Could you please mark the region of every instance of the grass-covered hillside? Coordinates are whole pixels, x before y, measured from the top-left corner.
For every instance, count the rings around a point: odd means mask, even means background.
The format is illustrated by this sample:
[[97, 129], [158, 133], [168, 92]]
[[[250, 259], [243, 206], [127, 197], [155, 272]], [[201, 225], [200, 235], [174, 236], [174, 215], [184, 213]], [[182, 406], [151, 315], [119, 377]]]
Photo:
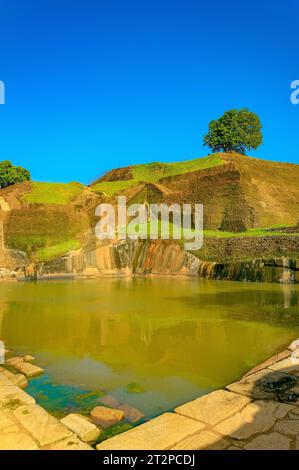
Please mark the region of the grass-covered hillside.
[[95, 192], [102, 192], [108, 196], [113, 196], [119, 192], [130, 188], [142, 182], [150, 182], [157, 183], [162, 178], [183, 174], [190, 172], [203, 170], [207, 168], [211, 168], [220, 165], [224, 163], [220, 156], [216, 154], [202, 158], [198, 158], [193, 160], [171, 163], [163, 163], [157, 162], [137, 165], [120, 169], [113, 170], [105, 174], [101, 179], [94, 182], [91, 187]]
[[125, 194], [129, 202], [199, 203], [204, 204], [204, 235], [208, 238], [234, 238], [276, 236], [287, 232], [289, 236], [298, 235], [298, 229], [285, 230], [281, 227], [296, 227], [299, 221], [299, 165], [295, 165], [261, 160], [236, 154], [217, 154], [198, 159], [174, 163], [156, 163], [131, 166], [110, 171], [89, 187], [76, 182], [68, 183], [25, 182], [14, 185], [0, 191], [0, 195], [9, 205], [11, 210], [5, 214], [4, 231], [6, 247], [25, 251], [35, 260], [46, 260], [60, 256], [69, 251], [79, 248], [84, 241], [89, 230], [94, 228], [95, 223], [94, 212], [96, 206], [102, 201], [115, 201], [115, 195]]
[[11, 210], [6, 213], [4, 224], [5, 247], [24, 251], [33, 259], [42, 261], [62, 255], [68, 251], [80, 248], [86, 233], [93, 224], [94, 207], [98, 204], [99, 198], [93, 191], [79, 183], [61, 183], [28, 182], [14, 185], [0, 192], [8, 203]]
[[[161, 193], [161, 201], [168, 202], [189, 203], [204, 203], [205, 221], [205, 229], [214, 231], [219, 229], [223, 232], [243, 232], [247, 229], [262, 229], [277, 226], [289, 226], [296, 225], [299, 221], [299, 165], [267, 161], [237, 154], [221, 153], [193, 160], [174, 163], [156, 163], [126, 167], [110, 171], [92, 185], [92, 190], [103, 194], [110, 200], [120, 193], [128, 195], [129, 200], [140, 182], [163, 185], [164, 193], [168, 192], [167, 196]], [[147, 197], [150, 191], [143, 191], [137, 201]]]

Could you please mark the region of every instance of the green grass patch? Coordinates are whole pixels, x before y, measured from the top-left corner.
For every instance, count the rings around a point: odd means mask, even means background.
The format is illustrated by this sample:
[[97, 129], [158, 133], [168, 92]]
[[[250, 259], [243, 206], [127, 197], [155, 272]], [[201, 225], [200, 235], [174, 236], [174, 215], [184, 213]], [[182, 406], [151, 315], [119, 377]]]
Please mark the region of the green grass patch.
[[69, 240], [56, 244], [56, 245], [38, 249], [36, 253], [37, 259], [40, 261], [45, 261], [61, 256], [70, 251], [75, 250], [80, 248], [80, 242], [77, 240]]
[[141, 181], [156, 182], [160, 179], [164, 177], [173, 176], [186, 173], [205, 169], [210, 168], [224, 164], [224, 162], [221, 158], [219, 154], [214, 154], [209, 156], [201, 158], [179, 162], [171, 163], [165, 163], [153, 162], [155, 163], [137, 165], [132, 167], [133, 177], [134, 180]]
[[26, 201], [30, 203], [43, 204], [58, 204], [62, 205], [67, 204], [73, 200], [77, 196], [82, 192], [83, 186], [79, 183], [74, 182], [70, 183], [56, 183], [36, 182], [32, 182], [32, 190], [24, 195], [23, 198]]
[[157, 162], [148, 164], [142, 164], [133, 166], [132, 169], [133, 178], [129, 180], [110, 181], [105, 181], [95, 184], [91, 189], [97, 193], [104, 193], [107, 197], [111, 197], [120, 192], [126, 190], [142, 181], [143, 182], [158, 182], [161, 178], [204, 169], [225, 164], [218, 154], [210, 156], [181, 162], [169, 163], [161, 163]]
[[91, 187], [92, 190], [97, 193], [103, 193], [107, 196], [110, 197], [124, 190], [128, 189], [136, 184], [138, 184], [138, 181], [133, 180], [129, 180], [125, 181], [121, 180], [120, 181], [106, 182], [107, 181], [101, 182]]

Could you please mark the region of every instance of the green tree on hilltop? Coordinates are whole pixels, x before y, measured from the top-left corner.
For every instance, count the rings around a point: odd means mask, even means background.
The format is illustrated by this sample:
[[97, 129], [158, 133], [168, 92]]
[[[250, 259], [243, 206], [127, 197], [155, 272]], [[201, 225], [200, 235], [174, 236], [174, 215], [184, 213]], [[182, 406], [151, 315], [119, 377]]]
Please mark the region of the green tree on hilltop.
[[218, 119], [210, 122], [208, 133], [204, 137], [204, 144], [210, 147], [213, 152], [223, 151], [224, 152], [236, 152], [245, 155], [245, 150], [257, 149], [263, 142], [262, 130], [262, 125], [258, 116], [254, 113], [245, 108], [240, 110], [235, 109], [227, 111]]
[[29, 171], [21, 167], [12, 165], [11, 161], [6, 160], [1, 162], [0, 163], [0, 189], [2, 189], [12, 185], [16, 183], [22, 182], [30, 179], [30, 175]]

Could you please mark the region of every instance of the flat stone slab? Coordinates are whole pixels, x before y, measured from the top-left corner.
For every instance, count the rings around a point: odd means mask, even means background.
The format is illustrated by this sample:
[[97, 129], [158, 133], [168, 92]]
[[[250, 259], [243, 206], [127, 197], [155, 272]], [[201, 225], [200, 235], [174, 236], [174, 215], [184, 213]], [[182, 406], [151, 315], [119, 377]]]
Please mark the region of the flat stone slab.
[[295, 349], [299, 348], [299, 339], [297, 339], [293, 341], [288, 347], [289, 350], [292, 351], [297, 350]]
[[298, 398], [296, 396], [297, 391], [296, 389], [299, 385], [299, 379], [293, 375], [287, 374], [280, 371], [276, 371], [269, 369], [267, 369], [243, 378], [238, 382], [233, 383], [227, 386], [227, 390], [247, 396], [253, 399], [264, 400], [270, 400], [288, 402], [299, 402]]
[[275, 355], [274, 355], [270, 358], [262, 363], [258, 365], [245, 374], [244, 377], [246, 377], [262, 370], [267, 368], [280, 361], [290, 356], [293, 353], [289, 350], [287, 349]]
[[135, 428], [113, 437], [101, 443], [96, 446], [98, 450], [166, 450], [172, 448], [179, 442], [204, 428], [204, 424], [175, 413], [165, 413], [160, 416]]
[[299, 436], [299, 420], [295, 419], [296, 420], [288, 419], [283, 419], [275, 424], [274, 430], [282, 434], [288, 435], [291, 436]]
[[100, 425], [101, 427], [106, 428], [118, 423], [123, 420], [125, 415], [123, 411], [118, 409], [109, 408], [102, 406], [96, 406], [90, 413], [91, 417], [93, 418], [94, 422]]
[[69, 438], [65, 439], [62, 440], [57, 443], [46, 448], [48, 450], [68, 450], [72, 451], [77, 450], [91, 451], [95, 450], [92, 447], [78, 439], [78, 438], [74, 436]]
[[29, 404], [34, 404], [35, 402], [34, 398], [29, 395], [18, 387], [11, 384], [11, 381], [9, 385], [5, 385], [0, 387], [0, 408], [3, 407], [10, 409], [14, 409], [18, 406]]
[[0, 387], [6, 385], [8, 386], [13, 384], [12, 383], [7, 376], [7, 375], [0, 371]]
[[21, 424], [38, 442], [41, 446], [45, 446], [56, 443], [58, 441], [73, 435], [71, 431], [58, 420], [45, 411], [44, 409], [37, 405], [30, 405], [26, 406], [21, 406], [14, 411], [15, 416]]
[[30, 378], [33, 377], [40, 375], [44, 373], [44, 370], [41, 368], [28, 362], [20, 361], [14, 365], [15, 368]]
[[185, 404], [175, 409], [175, 412], [199, 421], [212, 425], [212, 426], [229, 417], [241, 410], [252, 400], [248, 397], [224, 390], [216, 391]]
[[84, 416], [77, 414], [72, 413], [60, 420], [67, 428], [73, 432], [83, 441], [88, 443], [92, 443], [96, 441], [102, 431], [98, 427], [93, 424]]
[[15, 374], [9, 371], [4, 368], [0, 367], [0, 373], [7, 377], [12, 384], [17, 386], [21, 388], [25, 388], [28, 384], [26, 377], [22, 374]]
[[269, 367], [270, 370], [276, 371], [280, 371], [288, 374], [295, 375], [299, 375], [299, 359], [291, 356], [278, 362]]
[[1, 434], [0, 439], [0, 450], [37, 450], [38, 446], [32, 438], [26, 434], [22, 432], [11, 432], [13, 433]]
[[260, 435], [255, 438], [250, 442], [244, 446], [244, 449], [249, 450], [290, 450], [291, 439], [276, 432], [272, 432], [272, 433]]
[[3, 434], [5, 434], [13, 432], [18, 432], [19, 428], [16, 424], [13, 418], [13, 414], [12, 411], [8, 411], [0, 410], [0, 440]]
[[13, 367], [20, 362], [24, 361], [23, 360], [23, 358], [19, 356], [15, 356], [17, 357], [13, 357], [6, 360], [5, 363], [6, 364], [10, 366], [14, 366]]
[[223, 450], [228, 448], [232, 444], [229, 440], [209, 430], [204, 430], [200, 432], [188, 437], [184, 439], [174, 446], [171, 450]]
[[250, 403], [242, 410], [226, 420], [222, 422], [215, 427], [215, 431], [223, 435], [232, 437], [239, 440], [244, 439], [248, 439], [258, 433], [264, 433], [271, 429], [277, 420], [282, 418], [288, 414], [294, 407], [286, 404], [282, 404], [272, 401], [261, 401], [263, 400]]

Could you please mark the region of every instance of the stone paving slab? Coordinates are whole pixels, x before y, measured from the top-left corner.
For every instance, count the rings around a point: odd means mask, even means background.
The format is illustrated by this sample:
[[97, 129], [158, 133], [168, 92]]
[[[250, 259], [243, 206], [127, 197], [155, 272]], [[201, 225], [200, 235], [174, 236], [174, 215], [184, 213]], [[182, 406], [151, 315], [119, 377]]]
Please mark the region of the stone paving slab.
[[46, 450], [54, 450], [52, 451], [59, 450], [64, 450], [68, 451], [73, 450], [71, 451], [78, 450], [85, 450], [83, 451], [90, 450], [94, 450], [91, 446], [81, 441], [81, 440], [74, 436], [70, 437], [62, 440], [55, 444], [44, 448]]
[[10, 382], [10, 385], [2, 385], [0, 388], [0, 408], [3, 407], [12, 408], [18, 405], [30, 404], [34, 404], [36, 400], [29, 395], [18, 387], [14, 385]]
[[276, 432], [274, 432], [267, 434], [263, 434], [255, 438], [250, 442], [244, 446], [244, 450], [289, 450], [291, 443], [291, 439]]
[[274, 355], [270, 358], [262, 363], [258, 365], [245, 374], [244, 377], [246, 377], [262, 370], [263, 370], [288, 357], [291, 356], [292, 352], [291, 350], [287, 349], [275, 355]]
[[214, 425], [227, 418], [244, 408], [251, 400], [249, 397], [223, 390], [219, 390], [187, 403], [175, 409], [175, 412], [180, 414], [213, 426]]
[[7, 377], [12, 384], [17, 386], [21, 388], [25, 388], [28, 384], [26, 377], [22, 374], [15, 374], [1, 367], [0, 368], [0, 372], [2, 372], [5, 377]]
[[214, 429], [221, 434], [236, 439], [248, 439], [258, 433], [264, 433], [270, 430], [276, 423], [277, 419], [282, 418], [295, 407], [290, 405], [277, 403], [273, 401], [264, 401], [260, 400], [249, 404], [241, 411], [217, 425]]
[[290, 391], [299, 384], [299, 380], [293, 375], [287, 374], [282, 371], [275, 371], [270, 369], [266, 369], [243, 378], [239, 381], [231, 384], [226, 387], [227, 390], [250, 397], [250, 398], [258, 400], [268, 400], [283, 401], [282, 397], [286, 392]]
[[36, 439], [40, 446], [44, 446], [56, 443], [64, 438], [70, 437], [74, 434], [57, 419], [52, 416], [41, 407], [38, 405], [28, 405], [19, 407], [14, 411], [14, 415], [25, 429]]
[[27, 434], [20, 432], [4, 434], [2, 434], [0, 440], [0, 450], [37, 450], [38, 447], [35, 441]]
[[113, 437], [97, 445], [97, 450], [165, 450], [174, 447], [177, 443], [185, 438], [194, 434], [204, 428], [204, 424], [183, 416], [173, 413], [165, 413], [160, 416], [152, 420], [123, 433]]
[[186, 438], [181, 441], [170, 449], [173, 450], [223, 450], [228, 448], [231, 444], [230, 440], [221, 436], [210, 430], [204, 430], [200, 432]]

